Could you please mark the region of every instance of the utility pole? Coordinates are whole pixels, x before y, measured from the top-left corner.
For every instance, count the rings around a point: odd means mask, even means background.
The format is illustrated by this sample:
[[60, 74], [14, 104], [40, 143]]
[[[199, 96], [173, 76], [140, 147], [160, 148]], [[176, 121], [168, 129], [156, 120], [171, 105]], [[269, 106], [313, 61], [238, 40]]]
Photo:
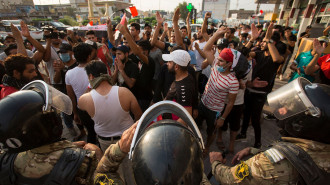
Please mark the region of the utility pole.
[[260, 6], [260, 2], [258, 1], [256, 9], [256, 12], [254, 13], [258, 14], [259, 12]]
[[202, 0], [202, 14], [204, 11], [204, 6], [205, 0]]
[[239, 0], [237, 0], [236, 4], [236, 8], [238, 11]]

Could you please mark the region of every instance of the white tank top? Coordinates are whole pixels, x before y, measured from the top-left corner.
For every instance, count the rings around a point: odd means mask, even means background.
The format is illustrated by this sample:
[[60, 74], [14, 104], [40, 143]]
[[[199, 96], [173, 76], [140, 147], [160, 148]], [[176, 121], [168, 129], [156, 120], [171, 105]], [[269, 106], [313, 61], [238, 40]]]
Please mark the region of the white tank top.
[[131, 126], [134, 122], [132, 118], [129, 113], [123, 110], [120, 103], [118, 94], [119, 88], [118, 86], [113, 86], [108, 94], [104, 96], [100, 95], [97, 91], [93, 89], [90, 93], [92, 97], [94, 104], [95, 110], [95, 114], [93, 118], [95, 124], [94, 127], [96, 133], [100, 136], [104, 137], [108, 137], [121, 136], [123, 132]]

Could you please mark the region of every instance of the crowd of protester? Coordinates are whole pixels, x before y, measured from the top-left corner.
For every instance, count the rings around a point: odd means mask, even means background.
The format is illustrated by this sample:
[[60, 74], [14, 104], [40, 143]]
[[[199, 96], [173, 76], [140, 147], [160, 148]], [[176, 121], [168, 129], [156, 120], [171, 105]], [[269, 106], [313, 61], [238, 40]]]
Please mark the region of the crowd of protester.
[[[186, 26], [179, 27], [179, 10], [176, 10], [173, 17], [173, 28], [168, 25], [157, 11], [156, 17], [157, 23], [154, 30], [147, 23], [142, 31], [138, 23], [112, 24], [111, 20], [107, 19], [107, 38], [97, 38], [94, 31], [87, 31], [84, 37], [79, 37], [73, 30], [66, 33], [59, 32], [54, 29], [45, 31], [46, 46], [32, 38], [25, 23], [21, 22], [21, 32], [12, 24], [12, 34], [6, 37], [4, 43], [6, 47], [0, 57], [1, 99], [10, 94], [17, 91], [33, 80], [42, 80], [69, 96], [73, 105], [73, 115], [61, 114], [63, 121], [75, 140], [81, 140], [86, 134], [88, 143], [98, 143], [103, 152], [111, 144], [119, 140], [123, 132], [133, 124], [149, 106], [163, 100], [175, 101], [184, 107], [195, 120], [200, 129], [206, 128], [203, 124], [205, 119], [207, 136], [204, 154], [208, 153], [209, 148], [214, 141], [221, 150], [226, 148], [233, 153], [235, 140], [246, 139], [246, 134], [250, 121], [254, 129], [255, 140], [254, 147], [261, 148], [261, 133], [260, 120], [267, 95], [272, 91], [276, 78], [293, 80], [301, 76], [312, 82], [330, 84], [330, 56], [323, 53], [328, 43], [328, 28], [324, 30], [323, 36], [313, 40], [312, 50], [301, 53], [295, 58], [295, 49], [303, 38], [308, 38], [311, 30], [310, 26], [297, 37], [291, 27], [268, 23], [264, 25], [255, 24], [247, 25], [241, 24], [237, 27], [211, 24], [209, 29], [207, 20], [211, 17], [211, 13], [206, 13], [203, 24], [193, 36], [191, 32], [189, 14], [186, 20]], [[230, 128], [230, 143], [224, 143], [221, 134]], [[184, 121], [173, 115], [164, 114], [161, 119], [174, 119], [186, 126]], [[246, 62], [247, 70], [239, 72], [235, 71], [242, 62]], [[291, 69], [290, 77], [285, 77], [287, 68]], [[74, 128], [74, 122], [79, 129], [79, 134]], [[125, 166], [121, 173], [125, 175]], [[291, 63], [291, 57], [296, 59]]]

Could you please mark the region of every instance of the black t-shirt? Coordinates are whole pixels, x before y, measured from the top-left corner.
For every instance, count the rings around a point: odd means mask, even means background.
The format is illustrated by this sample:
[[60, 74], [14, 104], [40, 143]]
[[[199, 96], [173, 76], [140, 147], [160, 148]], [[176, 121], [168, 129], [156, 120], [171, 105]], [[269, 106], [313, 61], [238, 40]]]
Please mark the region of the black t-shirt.
[[[139, 70], [137, 64], [136, 64], [129, 58], [127, 62], [126, 61], [124, 71], [129, 78], [132, 78], [137, 79], [139, 75]], [[134, 85], [133, 88], [130, 88], [128, 86], [125, 82], [122, 82], [124, 83], [119, 86], [125, 87], [129, 89], [134, 93], [133, 89], [134, 89]]]
[[[168, 67], [166, 63], [161, 67], [161, 70], [157, 81], [157, 85], [154, 93], [153, 102], [156, 103], [159, 101], [162, 101], [164, 96], [166, 96], [171, 85], [175, 79], [175, 74], [171, 73], [168, 72]], [[195, 82], [195, 89], [197, 89], [197, 83], [196, 79], [195, 72], [194, 68], [189, 65], [188, 66], [188, 72], [193, 78]], [[197, 108], [198, 104], [196, 102], [196, 105], [193, 105], [194, 108]]]
[[268, 85], [266, 87], [260, 88], [253, 87], [253, 89], [260, 91], [262, 91], [268, 93], [272, 90], [274, 83], [273, 83], [276, 76], [276, 73], [280, 64], [280, 63], [273, 62], [271, 55], [267, 56], [264, 55], [265, 52], [263, 51], [258, 51], [260, 52], [255, 52], [256, 54], [255, 58], [256, 62], [256, 64], [253, 69], [252, 74], [252, 80], [253, 80], [258, 77], [259, 77], [261, 81], [267, 81], [268, 83]]
[[276, 43], [275, 47], [276, 47], [280, 55], [283, 55], [281, 56], [285, 55], [287, 49], [287, 45], [281, 41], [277, 42], [279, 43]]
[[139, 71], [139, 75], [136, 82], [135, 91], [135, 95], [137, 99], [151, 100], [152, 98], [152, 81], [154, 76], [155, 68], [155, 63], [153, 59], [149, 56], [148, 55], [148, 59], [149, 63], [147, 64], [139, 60], [138, 65]]
[[2, 79], [5, 74], [6, 74], [5, 68], [0, 62], [0, 85], [2, 83]]
[[165, 99], [167, 100], [171, 100], [176, 102], [183, 106], [190, 107], [191, 107], [197, 103], [197, 92], [194, 79], [189, 73], [188, 76], [183, 79], [179, 81], [173, 81], [173, 83], [172, 83]]
[[162, 50], [163, 54], [169, 54], [171, 50], [176, 44], [172, 44], [168, 42], [165, 42], [165, 47], [163, 51]]
[[67, 94], [65, 80], [65, 76], [68, 70], [70, 70], [74, 68], [79, 65], [78, 62], [73, 63], [71, 66], [65, 66], [63, 70], [61, 72], [61, 76], [62, 84], [53, 84], [54, 87], [59, 90], [65, 94]]

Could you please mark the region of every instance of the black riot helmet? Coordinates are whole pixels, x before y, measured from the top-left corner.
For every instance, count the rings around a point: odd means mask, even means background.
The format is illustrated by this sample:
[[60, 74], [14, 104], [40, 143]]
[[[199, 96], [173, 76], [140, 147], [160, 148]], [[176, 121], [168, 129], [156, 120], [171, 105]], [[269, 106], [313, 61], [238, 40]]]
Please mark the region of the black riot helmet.
[[62, 130], [62, 122], [58, 112], [56, 110], [62, 111], [68, 114], [72, 114], [72, 105], [69, 97], [60, 92], [52, 87], [48, 86], [45, 82], [38, 80], [31, 82], [25, 86], [19, 91], [9, 95], [0, 101], [0, 147], [5, 151], [11, 153], [15, 152], [16, 153], [21, 152], [54, 142], [61, 138]]
[[[180, 105], [171, 101], [163, 101], [155, 104], [146, 110], [140, 119], [131, 145], [129, 156], [132, 161], [132, 166], [136, 183], [139, 185], [152, 185], [156, 184], [163, 185], [189, 185], [200, 184], [202, 181], [204, 169], [202, 155], [202, 150], [204, 147], [201, 135], [193, 119], [187, 111]], [[189, 128], [176, 121], [166, 119], [150, 124], [157, 116], [164, 113], [172, 113], [180, 117], [187, 124]]]
[[279, 119], [279, 125], [290, 135], [294, 137], [308, 139], [325, 143], [330, 144], [330, 133], [329, 135], [330, 127], [330, 86], [322, 84], [311, 83], [305, 78], [300, 77], [285, 85], [268, 95], [267, 99], [270, 106], [273, 110], [275, 117]]

